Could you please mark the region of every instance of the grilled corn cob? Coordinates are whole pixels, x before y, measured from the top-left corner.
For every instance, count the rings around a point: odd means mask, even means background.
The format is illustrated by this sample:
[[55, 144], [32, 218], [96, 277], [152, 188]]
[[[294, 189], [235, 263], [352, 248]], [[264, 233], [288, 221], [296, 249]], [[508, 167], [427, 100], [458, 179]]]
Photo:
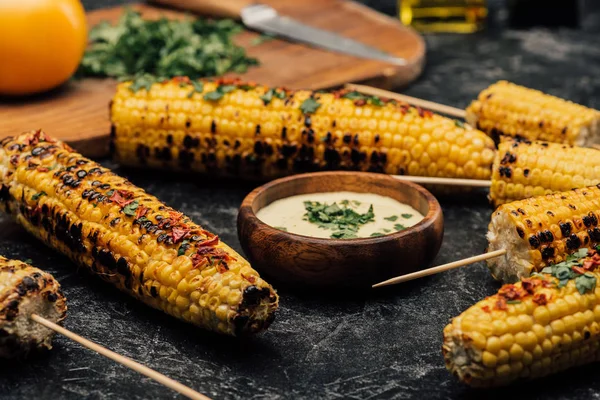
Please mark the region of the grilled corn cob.
[[511, 282], [539, 271], [548, 265], [564, 261], [566, 256], [584, 247], [592, 247], [600, 244], [600, 228], [597, 223], [600, 215], [600, 185], [516, 201], [502, 205], [492, 215], [487, 236], [489, 244], [488, 251], [504, 249], [508, 252], [503, 256], [488, 260], [488, 264], [494, 277], [503, 281]]
[[237, 335], [257, 332], [267, 327], [273, 320], [278, 298], [270, 285], [263, 281], [243, 258], [214, 235], [121, 177], [74, 152], [65, 144], [38, 131], [3, 140], [0, 149], [0, 207], [27, 230], [50, 246], [65, 254], [78, 264], [88, 268], [105, 280], [149, 305], [204, 328], [226, 334]]
[[66, 314], [66, 300], [57, 281], [49, 274], [22, 262], [8, 259], [0, 256], [0, 358], [11, 358], [24, 355], [36, 349], [50, 349], [53, 331], [31, 320], [29, 316], [35, 313], [55, 323], [62, 321]]
[[481, 301], [452, 320], [444, 330], [443, 352], [447, 368], [462, 381], [472, 386], [485, 387], [504, 385], [516, 380], [540, 377], [599, 359], [600, 343], [600, 256], [594, 251], [583, 249], [563, 263], [548, 268], [530, 278], [522, 278], [519, 283], [504, 285], [496, 294]]
[[600, 143], [600, 112], [541, 92], [504, 81], [500, 81], [483, 90], [479, 95], [477, 100], [473, 101], [466, 110], [466, 119], [468, 123], [486, 132], [492, 136], [504, 135], [524, 138], [530, 140], [540, 140], [584, 146]]
[[162, 83], [149, 83], [145, 86], [130, 82], [120, 84], [111, 103], [112, 149], [118, 162], [125, 165], [180, 169], [215, 175], [265, 179], [301, 172], [323, 170], [356, 170], [397, 174], [483, 179], [489, 179], [494, 151], [493, 141], [482, 132], [466, 127], [458, 122], [406, 104], [346, 91], [328, 92], [292, 91], [230, 81], [191, 81], [186, 78], [178, 78]]
[[529, 141], [506, 138], [500, 142], [492, 169], [492, 182], [489, 195], [491, 202], [496, 206], [511, 201], [577, 188], [590, 186], [600, 183], [600, 151], [593, 149], [540, 141]]

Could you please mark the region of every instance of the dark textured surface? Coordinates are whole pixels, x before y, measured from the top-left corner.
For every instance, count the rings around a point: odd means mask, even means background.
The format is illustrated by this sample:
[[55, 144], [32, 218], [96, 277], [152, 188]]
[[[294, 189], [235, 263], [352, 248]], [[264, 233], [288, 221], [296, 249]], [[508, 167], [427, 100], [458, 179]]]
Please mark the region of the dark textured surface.
[[[27, 260], [54, 274], [62, 284], [70, 303], [66, 327], [166, 374], [214, 398], [280, 398], [373, 399], [396, 398], [490, 398], [489, 392], [474, 391], [459, 384], [446, 372], [440, 350], [442, 329], [450, 318], [482, 298], [498, 289], [482, 263], [377, 292], [371, 296], [349, 299], [324, 297], [322, 293], [281, 291], [281, 312], [269, 331], [249, 341], [239, 341], [202, 332], [140, 304], [76, 268], [67, 259], [43, 247], [5, 219], [0, 225], [0, 254]], [[584, 30], [550, 30], [510, 31], [495, 27], [486, 33], [467, 36], [428, 36], [428, 62], [423, 76], [405, 93], [462, 107], [483, 88], [497, 79], [507, 79], [600, 108], [600, 69], [599, 24], [587, 22]], [[56, 398], [125, 399], [175, 398], [174, 393], [58, 336], [54, 350], [27, 362], [0, 364], [0, 399]], [[221, 237], [239, 251], [235, 227], [237, 208], [252, 185], [230, 183], [222, 185], [185, 182], [169, 176], [117, 170]], [[471, 201], [442, 200], [446, 221], [445, 241], [435, 263], [443, 263], [482, 252], [486, 244], [484, 236], [490, 212], [483, 193], [471, 196]], [[527, 398], [562, 399], [600, 398], [598, 366], [588, 366], [544, 380], [492, 392], [500, 398], [515, 397], [530, 390], [537, 394]], [[122, 3], [118, 1], [83, 1], [90, 8]], [[393, 12], [393, 1], [371, 2]], [[501, 8], [492, 17], [500, 26], [504, 17]], [[586, 21], [598, 21], [597, 14]]]

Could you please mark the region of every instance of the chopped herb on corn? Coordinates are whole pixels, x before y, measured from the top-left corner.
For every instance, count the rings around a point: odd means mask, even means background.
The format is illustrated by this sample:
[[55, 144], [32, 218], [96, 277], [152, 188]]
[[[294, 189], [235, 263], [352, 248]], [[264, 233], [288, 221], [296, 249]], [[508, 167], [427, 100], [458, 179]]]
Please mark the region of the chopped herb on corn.
[[[31, 234], [132, 296], [153, 307], [209, 330], [232, 335], [255, 333], [268, 327], [273, 320], [278, 301], [277, 294], [239, 254], [184, 215], [165, 205], [149, 194], [94, 162], [76, 153], [65, 144], [37, 131], [2, 140], [0, 150], [0, 209], [9, 214]], [[43, 191], [46, 195], [34, 197]]]
[[600, 186], [591, 186], [512, 202], [502, 205], [493, 213], [487, 236], [489, 244], [488, 251], [494, 251], [503, 249], [507, 251], [505, 255], [487, 260], [494, 277], [503, 281], [511, 282], [540, 271], [547, 266], [565, 261], [566, 257], [582, 248], [592, 247], [600, 244], [600, 230], [598, 218], [600, 214]]
[[596, 361], [600, 342], [600, 255], [596, 251], [585, 248], [558, 264], [547, 268], [529, 278], [522, 278], [519, 282], [502, 286], [496, 295], [490, 296], [471, 307], [454, 319], [444, 329], [443, 352], [447, 368], [461, 381], [474, 387], [489, 387], [505, 385], [518, 380], [537, 378], [576, 366]]
[[177, 78], [166, 82], [152, 84], [149, 89], [134, 87], [135, 82], [120, 83], [111, 104], [112, 148], [117, 161], [125, 165], [178, 169], [222, 176], [240, 176], [248, 178], [267, 179], [301, 172], [323, 170], [355, 170], [398, 174], [481, 179], [489, 179], [494, 152], [494, 142], [481, 131], [456, 125], [453, 120], [395, 101], [343, 90], [328, 92], [293, 91], [228, 80], [210, 81], [192, 81], [186, 78]]

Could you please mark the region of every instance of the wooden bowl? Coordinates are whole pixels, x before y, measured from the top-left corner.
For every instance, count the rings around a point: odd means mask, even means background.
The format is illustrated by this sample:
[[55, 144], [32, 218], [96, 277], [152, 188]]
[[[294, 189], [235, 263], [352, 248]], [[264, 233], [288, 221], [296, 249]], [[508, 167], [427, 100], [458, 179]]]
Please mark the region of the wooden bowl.
[[[306, 286], [344, 289], [370, 288], [372, 284], [400, 275], [427, 268], [438, 253], [443, 238], [443, 216], [440, 205], [434, 196], [421, 186], [393, 178], [384, 174], [348, 172], [320, 172], [291, 176], [270, 182], [252, 191], [244, 200], [238, 214], [238, 236], [246, 256], [256, 269], [273, 280], [293, 286]], [[294, 195], [337, 191], [372, 193], [390, 197], [410, 205], [426, 217], [410, 228], [384, 236], [354, 239], [327, 239], [304, 236], [275, 229], [258, 219], [256, 214], [260, 209], [277, 200]]]

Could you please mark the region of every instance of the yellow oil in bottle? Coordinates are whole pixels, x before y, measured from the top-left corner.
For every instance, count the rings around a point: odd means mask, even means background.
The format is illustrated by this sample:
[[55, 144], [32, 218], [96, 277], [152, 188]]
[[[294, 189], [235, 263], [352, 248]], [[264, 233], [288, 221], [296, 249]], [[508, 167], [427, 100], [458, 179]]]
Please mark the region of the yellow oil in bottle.
[[423, 32], [445, 32], [468, 33], [474, 32], [483, 29], [488, 10], [486, 0], [398, 0], [399, 4], [399, 15], [402, 23]]

